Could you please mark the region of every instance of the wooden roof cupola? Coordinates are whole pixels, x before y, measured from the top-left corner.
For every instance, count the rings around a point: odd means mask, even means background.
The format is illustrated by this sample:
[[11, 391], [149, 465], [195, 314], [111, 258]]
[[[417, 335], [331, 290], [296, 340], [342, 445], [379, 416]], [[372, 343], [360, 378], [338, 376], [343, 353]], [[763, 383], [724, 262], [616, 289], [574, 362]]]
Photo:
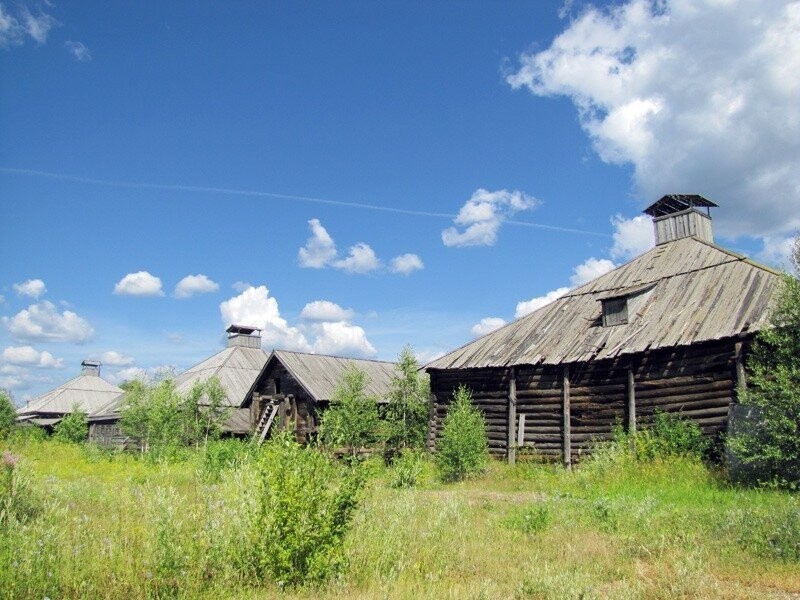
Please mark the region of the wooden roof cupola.
[[643, 212], [653, 217], [656, 246], [686, 237], [693, 237], [713, 244], [713, 235], [711, 223], [710, 208], [719, 206], [701, 195], [671, 194], [663, 197], [648, 207]]
[[241, 347], [261, 349], [261, 329], [256, 327], [232, 324], [225, 330], [228, 334], [228, 347]]
[[93, 360], [84, 360], [81, 364], [82, 368], [81, 375], [100, 376], [100, 370], [101, 362]]

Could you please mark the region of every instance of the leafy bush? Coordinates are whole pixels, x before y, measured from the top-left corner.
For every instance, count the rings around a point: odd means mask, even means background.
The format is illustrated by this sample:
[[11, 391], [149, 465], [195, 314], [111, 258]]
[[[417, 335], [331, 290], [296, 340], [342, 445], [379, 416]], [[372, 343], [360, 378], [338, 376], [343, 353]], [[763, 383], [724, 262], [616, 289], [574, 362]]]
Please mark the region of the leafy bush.
[[253, 457], [256, 447], [252, 444], [234, 439], [225, 439], [223, 440], [214, 440], [207, 443], [202, 451], [200, 467], [200, 473], [205, 481], [218, 481], [223, 471], [237, 467], [247, 462]]
[[5, 450], [0, 457], [0, 528], [13, 523], [24, 522], [36, 516], [40, 509], [40, 500], [31, 487], [28, 475], [20, 470], [19, 463], [20, 457]]
[[483, 415], [472, 403], [471, 393], [463, 384], [455, 391], [453, 401], [449, 407], [443, 423], [441, 436], [437, 443], [436, 462], [443, 480], [448, 481], [458, 481], [481, 472], [488, 461], [488, 442]]
[[5, 439], [10, 433], [15, 426], [16, 416], [16, 409], [10, 395], [4, 390], [0, 389], [0, 439]]
[[415, 487], [419, 482], [423, 472], [425, 459], [423, 452], [410, 448], [406, 448], [394, 460], [392, 466], [393, 468], [389, 485], [394, 488], [408, 488]]
[[258, 463], [259, 477], [257, 515], [252, 532], [257, 570], [271, 575], [278, 584], [291, 586], [323, 582], [342, 570], [344, 565], [343, 542], [364, 481], [359, 470], [338, 465], [314, 449], [297, 444], [285, 431], [267, 444]]
[[87, 440], [88, 432], [87, 414], [73, 406], [72, 412], [64, 416], [54, 429], [55, 438], [61, 441], [71, 443], [81, 443]]
[[615, 468], [627, 463], [633, 464], [677, 457], [685, 457], [691, 460], [701, 459], [708, 450], [709, 442], [702, 434], [700, 427], [695, 423], [683, 417], [678, 413], [668, 413], [656, 410], [651, 423], [643, 425], [633, 434], [627, 433], [619, 422], [613, 429], [613, 440], [597, 443], [585, 464], [590, 469], [602, 471]]
[[352, 366], [346, 370], [334, 391], [330, 406], [322, 415], [320, 427], [320, 440], [328, 447], [345, 447], [352, 456], [356, 456], [361, 448], [373, 446], [378, 439], [379, 417], [376, 398], [366, 394], [365, 389], [368, 381], [366, 373]]
[[770, 327], [759, 332], [751, 353], [747, 358], [748, 388], [739, 392], [743, 404], [754, 407], [756, 416], [751, 427], [746, 427], [728, 440], [729, 446], [738, 459], [758, 467], [761, 472], [758, 478], [764, 481], [775, 481], [788, 487], [800, 487], [800, 278], [800, 236], [795, 241], [792, 259], [795, 275], [785, 274], [770, 320]]
[[428, 421], [428, 404], [430, 392], [429, 378], [419, 373], [419, 365], [410, 348], [404, 347], [398, 359], [397, 374], [392, 377], [391, 386], [384, 417], [387, 431], [386, 440], [387, 451], [394, 453], [408, 447], [421, 448], [424, 444]]
[[216, 439], [219, 435], [221, 426], [230, 415], [231, 408], [226, 404], [226, 394], [217, 377], [211, 377], [205, 381], [196, 383], [188, 394], [182, 395], [177, 391], [173, 380], [168, 378], [156, 383], [149, 383], [136, 380], [126, 384], [126, 395], [121, 411], [120, 427], [124, 433], [139, 441], [142, 453], [147, 453], [151, 459], [176, 458], [184, 454], [183, 449]]
[[656, 410], [652, 423], [643, 427], [632, 437], [633, 446], [637, 460], [651, 460], [673, 456], [690, 456], [701, 457], [708, 448], [708, 440], [703, 437], [701, 428], [694, 422], [684, 418], [680, 413], [668, 413]]

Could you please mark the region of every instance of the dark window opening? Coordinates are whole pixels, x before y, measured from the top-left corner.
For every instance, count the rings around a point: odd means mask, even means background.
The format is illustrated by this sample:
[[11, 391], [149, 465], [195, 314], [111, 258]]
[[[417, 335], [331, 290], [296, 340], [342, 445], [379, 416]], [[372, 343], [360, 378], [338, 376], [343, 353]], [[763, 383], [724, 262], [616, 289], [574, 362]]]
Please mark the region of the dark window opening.
[[275, 378], [274, 380], [275, 394], [280, 394], [281, 392], [281, 382], [280, 378]]

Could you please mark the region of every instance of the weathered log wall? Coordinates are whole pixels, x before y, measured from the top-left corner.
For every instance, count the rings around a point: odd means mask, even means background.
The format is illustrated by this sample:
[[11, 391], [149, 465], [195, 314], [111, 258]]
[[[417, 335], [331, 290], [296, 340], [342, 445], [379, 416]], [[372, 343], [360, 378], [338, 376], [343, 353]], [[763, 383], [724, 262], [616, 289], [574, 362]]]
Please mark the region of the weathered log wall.
[[254, 429], [267, 405], [278, 396], [289, 399], [281, 408], [278, 413], [277, 427], [283, 429], [292, 428], [295, 432], [298, 441], [307, 442], [316, 430], [318, 422], [317, 404], [309, 394], [281, 363], [276, 361], [269, 369], [264, 372], [257, 382], [250, 403], [250, 414], [251, 430]]
[[490, 452], [497, 454], [506, 453], [508, 428], [507, 411], [509, 378], [507, 369], [476, 369], [469, 370], [437, 371], [431, 374], [432, 403], [431, 418], [428, 441], [430, 446], [435, 446], [435, 439], [439, 434], [444, 416], [456, 390], [460, 385], [464, 385], [470, 389], [475, 404], [483, 413], [486, 421]]
[[[716, 435], [725, 427], [730, 404], [734, 402], [737, 377], [735, 340], [724, 340], [684, 347], [660, 350], [609, 360], [571, 364], [568, 369], [569, 448], [572, 459], [590, 450], [596, 442], [610, 439], [617, 424], [630, 428], [649, 423], [656, 409], [668, 412], [677, 412], [699, 424], [705, 435]], [[435, 370], [431, 372], [432, 402], [428, 441], [429, 447], [434, 448], [448, 406], [457, 387], [464, 384], [472, 391], [474, 403], [485, 415], [490, 449], [496, 455], [509, 454], [509, 438], [546, 456], [563, 458], [565, 445], [564, 365], [541, 365], [536, 366], [517, 366], [513, 370], [500, 368], [454, 370]], [[512, 375], [516, 384], [515, 423], [509, 436], [509, 388]], [[524, 415], [524, 434], [518, 430], [521, 415]]]

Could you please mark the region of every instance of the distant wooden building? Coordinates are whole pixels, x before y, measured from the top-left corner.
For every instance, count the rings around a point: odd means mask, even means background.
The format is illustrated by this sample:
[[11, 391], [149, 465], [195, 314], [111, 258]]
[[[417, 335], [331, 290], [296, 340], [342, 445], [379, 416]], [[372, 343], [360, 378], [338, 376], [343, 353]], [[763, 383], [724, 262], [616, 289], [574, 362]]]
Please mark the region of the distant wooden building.
[[[242, 436], [250, 434], [250, 410], [240, 408], [249, 397], [268, 357], [267, 353], [261, 349], [261, 337], [259, 328], [231, 324], [226, 330], [228, 337], [225, 349], [176, 376], [174, 380], [176, 391], [182, 394], [188, 393], [196, 383], [201, 383], [212, 377], [217, 377], [226, 393], [226, 402], [233, 410], [231, 416], [223, 426], [223, 434]], [[120, 396], [96, 411], [89, 419], [89, 440], [103, 445], [122, 447], [131, 443], [119, 428], [120, 412], [124, 402], [124, 396]]]
[[379, 402], [384, 402], [391, 388], [391, 381], [396, 372], [396, 363], [276, 350], [270, 356], [254, 387], [254, 392], [245, 405], [249, 407], [251, 423], [254, 433], [262, 439], [266, 436], [270, 427], [291, 428], [295, 431], [298, 441], [307, 441], [317, 430], [320, 416], [329, 405], [335, 389], [348, 368], [354, 367], [366, 373], [368, 380], [365, 392], [377, 398]]
[[744, 384], [743, 357], [756, 332], [765, 326], [780, 274], [713, 243], [710, 210], [716, 204], [698, 195], [667, 195], [643, 211], [654, 218], [655, 248], [539, 309], [426, 365], [433, 391], [428, 445], [435, 446], [444, 414], [456, 388], [462, 384], [471, 388], [475, 403], [485, 415], [491, 451], [515, 460], [517, 447], [532, 448], [546, 456], [560, 457], [568, 464], [598, 440], [609, 439], [617, 422], [634, 431], [638, 422], [651, 420], [655, 410], [678, 412], [699, 424], [705, 434], [714, 435], [725, 429], [731, 403], [736, 402], [736, 384]]
[[17, 422], [21, 424], [28, 424], [40, 426], [50, 431], [66, 415], [77, 409], [87, 414], [91, 414], [122, 394], [123, 390], [100, 377], [100, 369], [101, 365], [100, 361], [84, 360], [81, 364], [81, 374], [52, 390], [32, 400], [25, 406], [18, 409], [17, 414]]
[[[216, 376], [225, 390], [227, 403], [234, 411], [223, 427], [223, 434], [245, 438], [255, 432], [261, 440], [277, 428], [292, 428], [300, 441], [305, 441], [316, 431], [321, 413], [329, 404], [335, 388], [348, 367], [354, 366], [364, 371], [369, 379], [366, 392], [383, 400], [388, 393], [392, 376], [395, 372], [395, 363], [275, 350], [270, 355], [261, 349], [260, 329], [233, 324], [225, 330], [228, 334], [228, 347], [175, 377], [176, 392], [187, 394], [195, 384]], [[123, 447], [132, 445], [119, 426], [121, 408], [124, 404], [124, 395], [119, 395], [89, 417], [89, 441], [109, 446]]]

